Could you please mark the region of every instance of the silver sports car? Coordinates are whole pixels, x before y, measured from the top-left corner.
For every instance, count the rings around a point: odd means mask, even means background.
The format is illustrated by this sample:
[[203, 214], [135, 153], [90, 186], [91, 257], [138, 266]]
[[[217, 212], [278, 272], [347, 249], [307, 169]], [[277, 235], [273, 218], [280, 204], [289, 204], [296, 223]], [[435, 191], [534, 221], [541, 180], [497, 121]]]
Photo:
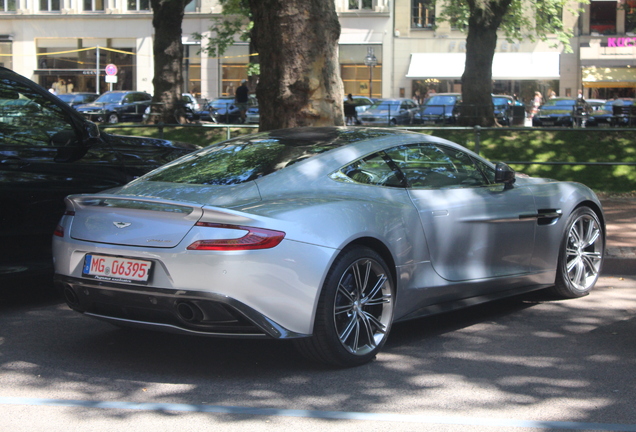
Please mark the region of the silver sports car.
[[72, 310], [120, 325], [207, 336], [293, 339], [302, 353], [312, 359], [338, 366], [360, 365], [372, 359], [386, 342], [392, 323], [459, 308], [494, 299], [545, 288], [561, 297], [572, 298], [588, 294], [597, 280], [604, 256], [605, 232], [603, 210], [594, 192], [580, 184], [517, 175], [503, 162], [495, 165], [455, 143], [417, 133], [388, 129], [330, 127], [289, 129], [254, 134], [215, 144], [170, 163], [122, 187], [99, 194], [68, 196], [66, 210], [54, 235], [56, 280]]

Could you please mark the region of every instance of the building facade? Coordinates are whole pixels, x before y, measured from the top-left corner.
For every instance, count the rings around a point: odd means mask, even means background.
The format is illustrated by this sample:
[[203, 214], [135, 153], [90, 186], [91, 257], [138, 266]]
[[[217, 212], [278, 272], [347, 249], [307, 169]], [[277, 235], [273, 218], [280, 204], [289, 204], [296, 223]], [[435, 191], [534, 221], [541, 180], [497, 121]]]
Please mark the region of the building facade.
[[[152, 93], [153, 61], [152, 53], [153, 27], [149, 0], [0, 0], [0, 63], [58, 92], [85, 91], [100, 93], [112, 89], [140, 90]], [[342, 30], [339, 44], [341, 72], [346, 94], [376, 97], [410, 97], [422, 99], [430, 92], [460, 92], [465, 56], [465, 34], [438, 19], [443, 4], [434, 0], [335, 0]], [[555, 38], [542, 42], [523, 41], [511, 43], [500, 37], [493, 64], [493, 88], [495, 93], [515, 94], [526, 101], [537, 90], [547, 94], [552, 91], [561, 96], [573, 96], [581, 88], [587, 98], [633, 97], [636, 86], [636, 0], [592, 0], [579, 18], [565, 14], [564, 23], [573, 30], [572, 53], [565, 53], [562, 47], [554, 48]], [[219, 58], [207, 55], [193, 34], [208, 35], [212, 19], [220, 16], [221, 8], [217, 0], [193, 0], [186, 9], [183, 25], [185, 91], [207, 99], [232, 94], [246, 75], [250, 52], [247, 44], [238, 42]], [[117, 74], [109, 77], [105, 70], [106, 65], [116, 65]]]

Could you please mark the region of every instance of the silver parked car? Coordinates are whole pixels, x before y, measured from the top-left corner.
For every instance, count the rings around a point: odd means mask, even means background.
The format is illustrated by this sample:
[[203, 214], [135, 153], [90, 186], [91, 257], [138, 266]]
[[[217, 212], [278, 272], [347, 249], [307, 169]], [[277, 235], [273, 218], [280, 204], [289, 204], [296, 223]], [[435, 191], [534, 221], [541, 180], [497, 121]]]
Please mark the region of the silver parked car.
[[417, 104], [412, 99], [398, 98], [396, 99], [381, 99], [377, 100], [363, 112], [358, 114], [358, 118], [363, 125], [374, 126], [384, 126], [407, 125], [414, 123], [414, 118], [418, 110]]
[[108, 193], [68, 196], [67, 208], [54, 235], [56, 281], [71, 309], [122, 326], [132, 326], [193, 335], [293, 339], [301, 352], [310, 358], [335, 365], [350, 366], [369, 362], [385, 344], [393, 323], [543, 288], [568, 299], [588, 294], [596, 282], [603, 261], [605, 234], [603, 210], [594, 192], [580, 184], [519, 176], [502, 162], [495, 165], [453, 142], [422, 134], [391, 129], [325, 127], [269, 131], [218, 143], [183, 157]]

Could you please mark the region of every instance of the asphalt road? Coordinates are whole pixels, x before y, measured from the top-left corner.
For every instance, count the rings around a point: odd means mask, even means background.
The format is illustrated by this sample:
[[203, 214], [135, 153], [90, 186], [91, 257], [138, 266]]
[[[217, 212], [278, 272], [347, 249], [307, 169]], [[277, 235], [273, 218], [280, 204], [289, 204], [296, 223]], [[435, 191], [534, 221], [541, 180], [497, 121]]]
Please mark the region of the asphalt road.
[[0, 431], [296, 431], [536, 431], [591, 430], [636, 431], [636, 277], [602, 277], [592, 295], [581, 299], [558, 301], [537, 293], [456, 312], [396, 325], [383, 352], [370, 365], [338, 371], [303, 361], [288, 342], [209, 339], [121, 329], [78, 315], [45, 291], [15, 285], [0, 290]]

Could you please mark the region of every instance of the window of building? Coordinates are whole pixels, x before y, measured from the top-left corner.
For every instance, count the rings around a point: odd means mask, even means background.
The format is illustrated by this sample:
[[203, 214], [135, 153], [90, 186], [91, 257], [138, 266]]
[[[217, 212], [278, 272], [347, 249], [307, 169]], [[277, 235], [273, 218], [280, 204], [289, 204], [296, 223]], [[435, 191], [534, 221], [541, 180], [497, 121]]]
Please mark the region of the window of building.
[[104, 11], [104, 8], [105, 4], [104, 0], [84, 0], [83, 7], [85, 12], [86, 11]]
[[350, 94], [357, 96], [362, 96], [376, 98], [382, 97], [382, 47], [374, 45], [372, 53], [375, 57], [377, 62], [375, 66], [369, 66], [365, 63], [366, 57], [369, 53], [370, 46], [364, 45], [340, 45], [339, 50], [339, 56], [341, 76], [344, 85], [345, 95]]
[[61, 4], [61, 0], [40, 0], [40, 11], [57, 12], [61, 11], [60, 10]]
[[602, 34], [616, 34], [617, 8], [617, 3], [615, 0], [607, 1], [594, 0], [590, 2], [590, 31]]
[[197, 10], [198, 3], [196, 0], [192, 0], [185, 6], [184, 11], [185, 12], [196, 12]]
[[625, 12], [625, 31], [630, 33], [636, 32], [636, 0], [626, 0], [621, 6]]
[[430, 28], [432, 29], [435, 23], [435, 0], [412, 0], [412, 21], [411, 28]]
[[0, 0], [0, 12], [15, 12], [17, 8], [16, 9], [17, 4], [17, 0]]
[[130, 11], [149, 11], [150, 9], [150, 0], [127, 0], [127, 10]]
[[369, 10], [373, 9], [373, 0], [348, 0], [348, 9], [351, 10], [359, 10], [364, 9]]
[[9, 38], [5, 35], [0, 35], [0, 55], [0, 66], [6, 67], [12, 70], [12, 41], [7, 39]]

